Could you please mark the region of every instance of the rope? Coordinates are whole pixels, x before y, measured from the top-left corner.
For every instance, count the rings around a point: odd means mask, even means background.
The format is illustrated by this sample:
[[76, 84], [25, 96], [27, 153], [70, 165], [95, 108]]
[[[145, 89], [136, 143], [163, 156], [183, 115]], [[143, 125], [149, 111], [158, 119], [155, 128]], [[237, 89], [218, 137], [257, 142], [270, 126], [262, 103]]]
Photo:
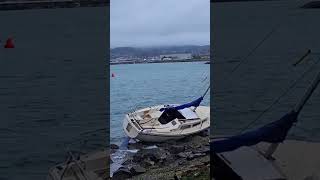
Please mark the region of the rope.
[[206, 79], [207, 81], [208, 76], [207, 76], [200, 82], [203, 83]]
[[69, 165], [72, 161], [73, 160], [69, 157], [66, 163], [66, 166], [63, 171], [60, 177], [60, 180], [62, 180], [65, 174], [65, 173], [69, 167]]
[[76, 160], [70, 150], [69, 153], [70, 157], [71, 155], [72, 160], [78, 167], [81, 173], [86, 180], [87, 180], [91, 179], [87, 177], [89, 176], [87, 176], [86, 173], [82, 167], [78, 164], [77, 160]]
[[69, 166], [72, 162], [79, 168], [80, 172], [85, 179], [87, 180], [91, 179], [89, 178], [88, 177], [85, 171], [77, 161], [77, 160], [73, 155], [71, 151], [68, 147], [66, 147], [67, 153], [68, 151], [69, 156], [64, 169], [60, 177], [60, 180], [62, 180], [63, 179], [65, 174], [67, 170], [67, 169], [71, 168]]
[[199, 92], [203, 89], [207, 88], [210, 84], [210, 79], [207, 78], [210, 76], [206, 76], [203, 80], [199, 81], [199, 85], [196, 86], [198, 87], [193, 89], [194, 93], [191, 93], [194, 95], [190, 96], [192, 100], [193, 99], [197, 98], [199, 97], [198, 92]]
[[202, 74], [203, 75], [199, 76], [199, 80], [195, 82], [198, 82], [196, 86], [198, 88], [194, 88], [194, 93], [191, 94], [194, 94], [190, 97], [193, 99], [198, 97], [197, 92], [202, 91], [200, 90], [205, 88], [203, 87], [207, 87], [208, 82], [210, 85], [210, 80], [211, 79], [207, 78], [211, 76], [205, 75], [208, 73], [206, 69]]
[[240, 66], [243, 62], [247, 62], [249, 56], [251, 56], [265, 41], [274, 33], [277, 28], [276, 27], [281, 23], [277, 24], [277, 26], [276, 26], [269, 32], [264, 37], [249, 53], [233, 68], [229, 74], [229, 75], [236, 71]]
[[141, 126], [141, 124], [145, 124], [155, 119], [153, 118], [151, 118], [151, 119], [145, 122], [139, 123]]
[[314, 65], [309, 68], [295, 81], [278, 97], [263, 111], [252, 121], [248, 123], [245, 127], [241, 129], [239, 133], [241, 133], [246, 130], [253, 124], [256, 122], [268, 111], [276, 104], [280, 101], [280, 99], [288, 93], [291, 89], [295, 87], [298, 82], [308, 73], [317, 65], [319, 61], [317, 61], [313, 64]]

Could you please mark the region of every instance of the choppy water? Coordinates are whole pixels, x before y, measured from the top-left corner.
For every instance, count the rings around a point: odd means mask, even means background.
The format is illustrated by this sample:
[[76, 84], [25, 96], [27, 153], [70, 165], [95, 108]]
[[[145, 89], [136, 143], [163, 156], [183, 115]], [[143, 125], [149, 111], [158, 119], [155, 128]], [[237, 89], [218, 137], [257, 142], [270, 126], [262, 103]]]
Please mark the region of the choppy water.
[[[214, 84], [212, 101], [213, 109], [213, 134], [234, 134], [251, 122], [256, 119], [259, 114], [267, 108], [310, 67], [315, 67], [291, 89], [288, 94], [282, 97], [279, 102], [260, 118], [250, 129], [254, 128], [278, 119], [291, 110], [303, 95], [308, 86], [320, 69], [320, 63], [314, 64], [320, 61], [320, 37], [319, 33], [320, 27], [318, 21], [320, 14], [319, 9], [299, 9], [299, 5], [305, 1], [270, 1], [268, 2], [248, 2], [212, 5], [214, 28], [212, 36], [215, 40], [214, 47], [216, 53], [214, 54], [216, 63], [212, 65], [213, 69], [213, 80]], [[289, 138], [308, 140], [320, 141], [320, 122], [319, 124], [320, 114], [319, 108], [320, 102], [320, 88], [319, 86], [300, 114], [297, 126], [293, 127], [289, 134]], [[271, 36], [235, 71], [230, 73], [232, 70], [274, 27], [275, 29]], [[307, 49], [311, 49], [312, 54], [296, 67], [292, 65], [295, 62], [305, 53]]]
[[[0, 36], [0, 123], [0, 179], [18, 180], [23, 179], [46, 179], [49, 168], [59, 162], [66, 160], [66, 146], [73, 150], [88, 151], [106, 146], [107, 141], [106, 136], [107, 112], [106, 67], [104, 67], [106, 56], [106, 46], [102, 39], [107, 36], [105, 18], [106, 8], [79, 8], [75, 9], [34, 10], [22, 11], [6, 11], [0, 12], [1, 31]], [[3, 49], [3, 44], [9, 36], [13, 37], [16, 47], [15, 49]]]
[[[126, 157], [140, 150], [127, 150], [127, 145], [130, 140], [124, 133], [122, 127], [123, 119], [125, 114], [139, 108], [147, 107], [161, 104], [186, 103], [191, 101], [201, 96], [209, 85], [210, 79], [210, 65], [203, 62], [187, 62], [183, 63], [139, 64], [112, 65], [109, 70], [116, 76], [110, 79], [110, 142], [119, 145], [121, 148], [111, 155], [113, 162], [110, 167], [110, 175], [119, 168]], [[203, 100], [202, 105], [209, 105], [210, 94], [208, 93]], [[146, 148], [155, 148], [157, 147], [152, 145]]]
[[[110, 66], [111, 73], [114, 73], [115, 77], [110, 79], [110, 111], [111, 117], [110, 128], [111, 126], [110, 134], [111, 142], [120, 145], [125, 137], [125, 135], [122, 129], [122, 123], [125, 114], [137, 108], [147, 107], [160, 104], [175, 103], [187, 103], [201, 96], [204, 92], [209, 84], [210, 65], [203, 62], [189, 62], [185, 63], [174, 63], [152, 64], [139, 64], [117, 65]], [[204, 105], [209, 105], [210, 96], [208, 93], [203, 102]]]

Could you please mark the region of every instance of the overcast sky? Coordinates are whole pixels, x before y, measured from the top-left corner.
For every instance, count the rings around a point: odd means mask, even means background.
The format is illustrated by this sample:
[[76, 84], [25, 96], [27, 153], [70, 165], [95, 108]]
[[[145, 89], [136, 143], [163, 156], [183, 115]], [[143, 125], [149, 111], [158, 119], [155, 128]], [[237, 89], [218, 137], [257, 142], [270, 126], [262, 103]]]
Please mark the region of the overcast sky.
[[110, 29], [111, 47], [132, 46], [132, 47], [151, 46], [174, 45], [209, 45], [210, 39], [210, 0], [111, 0], [110, 15]]

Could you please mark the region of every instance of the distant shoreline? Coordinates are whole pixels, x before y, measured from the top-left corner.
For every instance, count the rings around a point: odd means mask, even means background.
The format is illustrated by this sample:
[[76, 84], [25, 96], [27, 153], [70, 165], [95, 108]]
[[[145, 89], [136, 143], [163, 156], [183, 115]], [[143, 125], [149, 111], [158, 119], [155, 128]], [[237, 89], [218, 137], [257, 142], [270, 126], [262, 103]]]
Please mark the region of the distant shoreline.
[[210, 62], [210, 60], [208, 59], [193, 59], [189, 60], [164, 60], [148, 61], [135, 61], [127, 62], [129, 61], [123, 62], [110, 62], [110, 65], [114, 65], [127, 64], [143, 64], [160, 63], [170, 63], [187, 62]]
[[6, 1], [0, 2], [0, 11], [18, 10], [37, 9], [47, 9], [66, 8], [89, 7], [100, 7], [109, 6], [109, 1], [105, 0], [33, 0], [29, 1], [27, 0], [25, 1]]

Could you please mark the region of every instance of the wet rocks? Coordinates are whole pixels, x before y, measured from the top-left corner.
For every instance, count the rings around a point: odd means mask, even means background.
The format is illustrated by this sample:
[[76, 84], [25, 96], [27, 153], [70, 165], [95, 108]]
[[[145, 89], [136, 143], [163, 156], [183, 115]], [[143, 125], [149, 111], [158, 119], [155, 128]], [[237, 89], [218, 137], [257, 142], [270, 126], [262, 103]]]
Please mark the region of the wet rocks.
[[177, 155], [179, 158], [186, 158], [187, 160], [191, 160], [195, 158], [201, 157], [207, 155], [204, 153], [194, 153], [191, 151], [187, 152], [182, 152]]
[[[203, 173], [206, 178], [209, 173], [210, 159], [210, 155], [209, 136], [202, 135], [198, 134], [199, 135], [190, 136], [178, 141], [170, 141], [162, 143], [150, 144], [138, 142], [133, 144], [129, 144], [128, 148], [130, 149], [134, 148], [139, 150], [137, 153], [133, 154], [124, 161], [122, 165], [128, 167], [128, 170], [132, 176], [132, 179], [147, 179], [161, 177], [160, 179], [173, 179], [175, 174], [178, 178], [185, 176], [197, 177], [202, 175]], [[126, 174], [125, 172], [120, 171], [122, 174]]]
[[119, 146], [115, 144], [110, 144], [110, 149], [111, 151], [109, 152], [114, 153], [118, 148], [119, 150]]
[[188, 152], [182, 152], [178, 153], [177, 157], [178, 156], [180, 158], [186, 158], [192, 154], [192, 152], [190, 151]]
[[160, 149], [143, 149], [139, 151], [132, 157], [132, 162], [139, 164], [145, 167], [148, 167], [153, 166], [157, 163], [162, 163], [167, 157], [167, 156], [166, 152]]
[[154, 166], [155, 164], [155, 162], [149, 159], [147, 159], [145, 160], [143, 165], [146, 167]]
[[124, 160], [121, 164], [121, 165], [126, 166], [128, 166], [132, 164], [133, 163], [132, 158], [128, 158]]
[[119, 149], [119, 146], [115, 144], [110, 144], [110, 149]]
[[210, 152], [210, 147], [208, 146], [200, 146], [200, 147], [194, 150], [193, 149], [193, 153], [202, 153], [209, 154]]
[[173, 145], [168, 149], [169, 151], [169, 152], [173, 154], [177, 154], [184, 151], [185, 150], [185, 146], [179, 145]]
[[140, 143], [129, 143], [128, 145], [128, 149], [142, 149], [146, 146], [144, 144]]
[[206, 137], [210, 135], [209, 133], [211, 133], [207, 130], [205, 131], [203, 131], [198, 134], [198, 135], [202, 137]]
[[142, 156], [139, 152], [132, 157], [132, 162], [138, 163], [143, 161], [143, 154]]
[[141, 174], [146, 172], [146, 169], [142, 167], [139, 165], [134, 165], [128, 169], [130, 170], [130, 171], [132, 175], [136, 175]]
[[149, 153], [145, 155], [145, 157], [150, 159], [150, 160], [155, 162], [159, 162], [159, 161], [161, 157], [160, 153], [154, 153], [156, 154]]
[[195, 158], [201, 157], [207, 155], [204, 153], [196, 153], [189, 155], [187, 158], [187, 160], [191, 160]]
[[121, 180], [128, 179], [126, 178], [131, 178], [132, 176], [132, 174], [129, 169], [125, 168], [126, 167], [122, 167], [120, 168], [116, 171], [113, 173], [113, 175], [112, 179]]

